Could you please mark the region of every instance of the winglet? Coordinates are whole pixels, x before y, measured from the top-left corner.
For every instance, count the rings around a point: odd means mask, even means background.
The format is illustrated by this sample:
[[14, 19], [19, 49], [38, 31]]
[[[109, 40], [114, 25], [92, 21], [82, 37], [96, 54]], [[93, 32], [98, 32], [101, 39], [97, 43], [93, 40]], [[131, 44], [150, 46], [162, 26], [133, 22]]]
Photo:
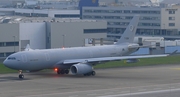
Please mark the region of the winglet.
[[169, 54], [169, 55], [173, 55], [177, 53], [178, 50], [175, 50], [175, 51]]
[[34, 49], [31, 49], [29, 44], [28, 43], [25, 49], [25, 51], [30, 51]]

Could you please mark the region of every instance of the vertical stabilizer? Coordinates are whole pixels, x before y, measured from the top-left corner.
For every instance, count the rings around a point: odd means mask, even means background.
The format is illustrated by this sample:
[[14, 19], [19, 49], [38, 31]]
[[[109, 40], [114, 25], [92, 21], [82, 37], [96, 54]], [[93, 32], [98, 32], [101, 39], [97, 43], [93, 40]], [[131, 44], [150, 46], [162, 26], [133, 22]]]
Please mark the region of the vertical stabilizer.
[[124, 32], [121, 37], [116, 44], [125, 43], [133, 43], [134, 39], [138, 24], [139, 20], [139, 15], [135, 15], [129, 24]]

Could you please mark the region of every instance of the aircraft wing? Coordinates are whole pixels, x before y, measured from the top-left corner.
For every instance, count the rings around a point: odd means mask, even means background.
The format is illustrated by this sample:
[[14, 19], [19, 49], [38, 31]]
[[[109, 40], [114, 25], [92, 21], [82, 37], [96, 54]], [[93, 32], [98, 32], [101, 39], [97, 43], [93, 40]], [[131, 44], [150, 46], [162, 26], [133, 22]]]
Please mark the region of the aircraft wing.
[[75, 59], [65, 60], [64, 59], [63, 64], [67, 64], [80, 63], [90, 63], [103, 62], [112, 61], [116, 61], [126, 59], [130, 59], [145, 58], [160, 57], [165, 57], [171, 55], [169, 54], [164, 54], [160, 55], [148, 55], [134, 56], [127, 56], [113, 57], [109, 57], [95, 58], [89, 58], [85, 59], [87, 58], [83, 59]]

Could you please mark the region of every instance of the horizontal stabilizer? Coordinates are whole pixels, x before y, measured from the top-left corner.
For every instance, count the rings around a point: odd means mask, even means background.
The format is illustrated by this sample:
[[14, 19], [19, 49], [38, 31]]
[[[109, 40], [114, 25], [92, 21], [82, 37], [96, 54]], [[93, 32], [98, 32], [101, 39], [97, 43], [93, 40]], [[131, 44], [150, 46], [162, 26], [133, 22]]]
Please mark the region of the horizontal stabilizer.
[[172, 55], [176, 54], [178, 50], [173, 51], [175, 52], [170, 53], [170, 55]]

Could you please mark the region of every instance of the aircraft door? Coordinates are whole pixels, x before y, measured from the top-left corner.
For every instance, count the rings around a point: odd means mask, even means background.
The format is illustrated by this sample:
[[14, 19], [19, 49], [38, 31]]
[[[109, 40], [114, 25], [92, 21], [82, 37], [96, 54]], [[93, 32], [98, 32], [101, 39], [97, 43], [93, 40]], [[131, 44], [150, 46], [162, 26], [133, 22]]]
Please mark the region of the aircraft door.
[[89, 55], [92, 59], [93, 58], [93, 54], [91, 50], [89, 50]]
[[122, 51], [120, 47], [115, 47], [115, 51], [117, 56], [122, 56]]
[[45, 53], [45, 57], [46, 61], [50, 61], [50, 58], [48, 53]]
[[27, 57], [24, 53], [22, 56], [21, 54], [22, 60], [22, 62], [26, 63], [27, 61]]

